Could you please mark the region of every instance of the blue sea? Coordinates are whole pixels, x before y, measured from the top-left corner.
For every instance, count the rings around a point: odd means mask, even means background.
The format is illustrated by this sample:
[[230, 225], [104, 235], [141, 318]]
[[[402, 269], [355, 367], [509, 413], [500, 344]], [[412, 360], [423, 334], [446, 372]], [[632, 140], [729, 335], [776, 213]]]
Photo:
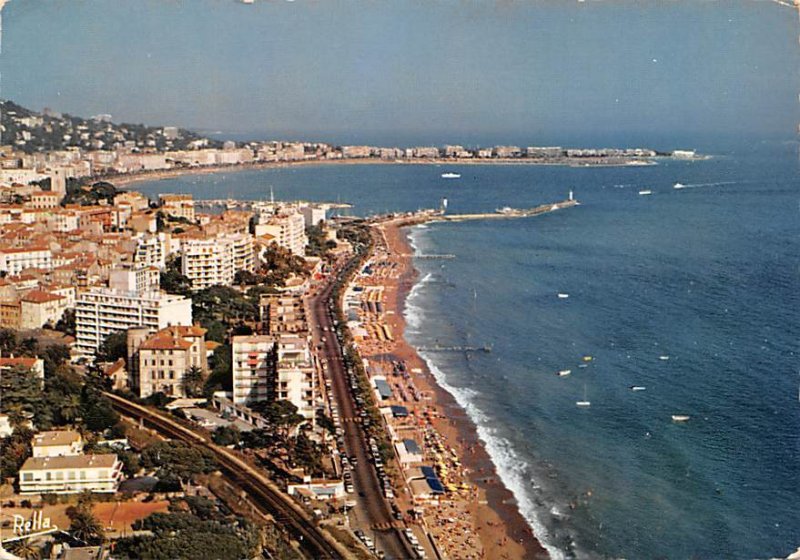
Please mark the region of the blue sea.
[[[580, 168], [525, 166], [313, 166], [193, 176], [137, 185], [144, 193], [193, 192], [196, 198], [267, 198], [271, 187], [277, 198], [352, 202], [354, 215], [438, 206], [445, 196], [451, 212], [490, 211], [503, 206], [528, 207], [564, 199], [571, 188], [582, 205], [533, 218], [434, 224], [415, 228], [409, 233], [418, 254], [455, 254], [452, 260], [416, 259], [421, 278], [407, 302], [408, 338], [415, 345], [491, 346], [491, 353], [436, 352], [425, 355], [439, 381], [472, 416], [505, 484], [513, 491], [522, 513], [555, 558], [715, 558], [738, 559], [784, 557], [800, 545], [800, 445], [799, 283], [798, 153], [796, 144], [776, 142], [719, 151], [708, 161], [661, 161], [657, 166], [630, 168]], [[462, 173], [461, 180], [441, 180], [444, 170]], [[690, 415], [688, 423], [673, 423], [672, 414]], [[590, 400], [589, 408], [576, 407], [576, 400]]]

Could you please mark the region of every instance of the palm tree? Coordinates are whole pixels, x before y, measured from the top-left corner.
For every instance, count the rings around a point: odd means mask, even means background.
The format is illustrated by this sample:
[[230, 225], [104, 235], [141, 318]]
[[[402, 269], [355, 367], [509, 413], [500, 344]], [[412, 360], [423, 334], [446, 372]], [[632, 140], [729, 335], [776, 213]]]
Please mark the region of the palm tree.
[[94, 543], [101, 542], [104, 537], [104, 530], [100, 523], [91, 510], [89, 505], [80, 505], [71, 509], [67, 512], [71, 521], [69, 530], [73, 537], [79, 540], [89, 543]]
[[197, 366], [191, 366], [184, 374], [183, 382], [182, 383], [184, 391], [187, 397], [195, 397], [201, 394], [203, 383], [203, 372], [201, 368]]
[[65, 421], [70, 422], [74, 421], [79, 416], [81, 409], [81, 402], [80, 395], [76, 394], [68, 394], [59, 409], [60, 415]]
[[21, 539], [7, 544], [7, 550], [18, 557], [24, 560], [39, 560], [41, 557], [41, 549], [34, 544], [31, 539]]

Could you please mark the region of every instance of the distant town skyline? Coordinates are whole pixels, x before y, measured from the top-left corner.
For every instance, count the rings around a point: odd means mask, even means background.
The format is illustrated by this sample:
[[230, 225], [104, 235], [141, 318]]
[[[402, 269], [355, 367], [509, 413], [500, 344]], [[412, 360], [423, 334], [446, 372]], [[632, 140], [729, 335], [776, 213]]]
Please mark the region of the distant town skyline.
[[679, 140], [704, 134], [791, 138], [798, 124], [798, 60], [796, 14], [783, 7], [767, 2], [699, 3], [660, 5], [602, 2], [468, 5], [449, 1], [424, 6], [405, 2], [382, 7], [364, 3], [258, 2], [247, 5], [232, 1], [109, 3], [92, 0], [78, 3], [59, 0], [52, 2], [9, 2], [3, 10], [2, 96], [39, 110], [44, 107], [83, 116], [110, 112], [116, 121], [178, 126], [235, 136], [274, 137], [372, 143], [521, 142], [525, 139], [561, 142], [587, 137], [608, 144], [616, 137], [651, 144], [663, 136]]

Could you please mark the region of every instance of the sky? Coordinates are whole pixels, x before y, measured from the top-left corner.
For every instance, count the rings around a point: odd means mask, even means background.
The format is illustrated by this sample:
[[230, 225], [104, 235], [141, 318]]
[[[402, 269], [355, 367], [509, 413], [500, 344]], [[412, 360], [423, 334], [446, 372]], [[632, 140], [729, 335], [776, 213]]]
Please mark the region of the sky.
[[11, 0], [3, 10], [1, 96], [38, 110], [45, 107], [84, 116], [110, 112], [116, 121], [178, 126], [231, 135], [381, 143], [459, 142], [472, 145], [483, 142], [564, 143], [576, 139], [644, 141], [655, 138], [692, 139], [699, 135], [793, 138], [799, 121], [800, 53], [796, 12], [771, 2], [750, 0], [642, 2], [624, 1], [418, 1], [258, 0], [251, 6], [232, 0]]

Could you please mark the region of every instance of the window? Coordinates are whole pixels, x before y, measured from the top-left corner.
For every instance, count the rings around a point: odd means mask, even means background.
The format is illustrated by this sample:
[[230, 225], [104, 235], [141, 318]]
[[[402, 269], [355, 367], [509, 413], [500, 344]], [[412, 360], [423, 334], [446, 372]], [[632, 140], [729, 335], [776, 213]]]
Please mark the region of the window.
[[22, 473], [22, 480], [25, 481], [32, 481], [33, 479], [33, 474], [31, 473]]
[[59, 481], [64, 480], [64, 473], [60, 471], [59, 471], [55, 473], [55, 480]]
[[74, 480], [76, 479], [76, 475], [75, 471], [70, 471], [68, 474], [68, 479], [70, 480]]
[[80, 480], [86, 480], [87, 476], [85, 471], [80, 471]]
[[48, 481], [52, 480], [52, 473], [47, 471], [45, 479]]

